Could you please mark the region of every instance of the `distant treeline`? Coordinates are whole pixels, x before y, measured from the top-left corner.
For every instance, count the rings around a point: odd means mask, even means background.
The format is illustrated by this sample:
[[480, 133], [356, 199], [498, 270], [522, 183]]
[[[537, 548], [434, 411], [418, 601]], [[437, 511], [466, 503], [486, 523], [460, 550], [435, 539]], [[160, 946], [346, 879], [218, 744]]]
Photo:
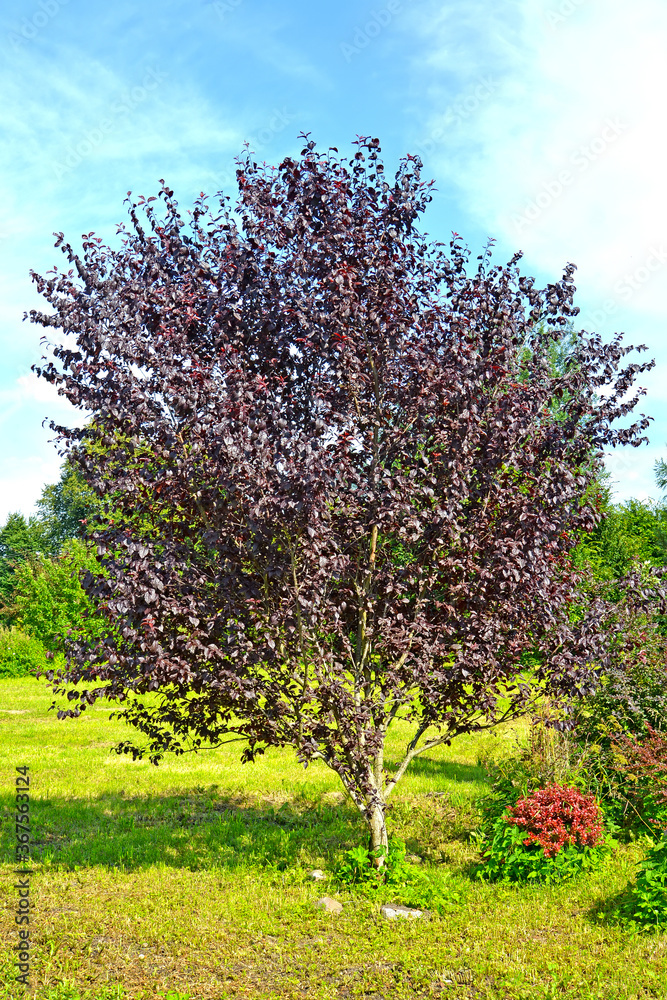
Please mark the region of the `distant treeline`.
[[92, 626], [92, 607], [81, 586], [80, 577], [84, 570], [98, 568], [87, 537], [91, 517], [98, 505], [91, 492], [73, 469], [65, 462], [58, 483], [46, 486], [37, 504], [39, 514], [28, 518], [19, 513], [10, 513], [0, 531], [0, 676], [19, 676], [47, 668], [47, 653], [62, 657], [66, 633], [80, 627], [85, 618], [89, 620], [88, 629]]

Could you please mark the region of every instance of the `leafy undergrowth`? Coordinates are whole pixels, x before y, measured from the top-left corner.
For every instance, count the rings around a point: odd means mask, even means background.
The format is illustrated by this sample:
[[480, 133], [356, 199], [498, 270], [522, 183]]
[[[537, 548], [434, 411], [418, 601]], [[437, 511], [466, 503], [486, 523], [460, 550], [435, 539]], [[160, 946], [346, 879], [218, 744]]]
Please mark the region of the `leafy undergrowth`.
[[[301, 768], [288, 752], [267, 754], [257, 765], [239, 766], [236, 747], [166, 762], [157, 769], [108, 754], [109, 747], [127, 731], [101, 711], [66, 723], [45, 712], [52, 698], [37, 681], [26, 679], [0, 683], [0, 752], [3, 819], [12, 818], [14, 767], [29, 764], [36, 865], [31, 881], [33, 958], [30, 989], [25, 993], [13, 985], [14, 906], [13, 829], [3, 822], [0, 876], [0, 999], [8, 1000], [182, 1000], [307, 1000], [365, 997], [401, 999], [437, 996], [483, 1000], [634, 1000], [667, 997], [667, 934], [634, 935], [613, 920], [614, 907], [631, 885], [648, 844], [635, 843], [619, 847], [605, 869], [564, 884], [542, 887], [479, 883], [469, 876], [478, 855], [473, 833], [480, 820], [474, 803], [486, 789], [476, 761], [480, 742], [468, 737], [422, 761], [407, 780], [389, 815], [391, 836], [405, 841], [411, 871], [451, 893], [446, 911], [418, 921], [389, 922], [380, 917], [380, 899], [342, 887], [332, 874], [366, 837], [354, 810], [325, 768]], [[341, 915], [329, 915], [315, 908], [317, 898], [333, 894], [344, 906]], [[315, 867], [329, 873], [328, 882], [314, 883], [308, 876]]]
[[404, 842], [394, 837], [390, 842], [388, 850], [381, 848], [375, 851], [360, 846], [347, 851], [333, 874], [333, 884], [343, 891], [349, 891], [354, 896], [376, 901], [380, 904], [393, 902], [443, 915], [450, 912], [462, 903], [464, 888], [452, 881], [450, 872], [443, 865], [423, 867], [407, 857]]
[[645, 857], [638, 866], [635, 880], [623, 897], [622, 904], [611, 913], [614, 919], [623, 922], [631, 931], [654, 932], [667, 932], [667, 830], [659, 841], [653, 844]]
[[[487, 835], [482, 844], [483, 861], [476, 873], [476, 877], [490, 881], [555, 883], [600, 870], [606, 863], [618, 843], [605, 833], [602, 811], [592, 796], [586, 796], [573, 787], [553, 785], [535, 790], [493, 819], [490, 815], [483, 827]], [[491, 811], [496, 811], [494, 802]]]

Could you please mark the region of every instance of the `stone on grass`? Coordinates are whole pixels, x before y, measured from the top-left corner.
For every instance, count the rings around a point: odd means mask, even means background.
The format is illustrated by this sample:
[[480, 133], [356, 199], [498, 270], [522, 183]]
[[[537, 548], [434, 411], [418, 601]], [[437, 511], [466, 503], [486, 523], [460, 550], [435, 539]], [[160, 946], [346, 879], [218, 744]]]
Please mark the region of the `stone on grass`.
[[415, 909], [399, 904], [395, 904], [386, 904], [381, 907], [381, 915], [390, 920], [401, 918], [406, 919], [415, 919], [423, 916], [423, 910]]
[[310, 879], [314, 881], [322, 881], [326, 880], [326, 874], [321, 870], [317, 869], [312, 871], [309, 876]]
[[343, 909], [343, 905], [338, 901], [330, 897], [326, 896], [319, 899], [316, 903], [317, 907], [329, 913], [340, 913]]

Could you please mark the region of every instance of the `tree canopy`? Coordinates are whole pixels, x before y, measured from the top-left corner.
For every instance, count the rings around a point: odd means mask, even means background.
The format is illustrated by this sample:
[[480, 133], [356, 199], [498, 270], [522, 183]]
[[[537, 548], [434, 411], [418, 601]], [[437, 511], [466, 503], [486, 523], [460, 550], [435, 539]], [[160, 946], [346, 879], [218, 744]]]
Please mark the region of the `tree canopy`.
[[57, 483], [45, 486], [37, 503], [39, 518], [48, 541], [49, 551], [56, 555], [70, 539], [83, 539], [87, 533], [87, 521], [92, 515], [96, 505], [96, 497], [86, 485], [75, 467], [66, 462], [62, 466], [60, 477]]
[[14, 586], [16, 567], [26, 558], [41, 552], [49, 551], [49, 540], [43, 524], [39, 518], [26, 518], [18, 511], [9, 514], [0, 532], [0, 606], [9, 599]]
[[[88, 573], [83, 585], [109, 621], [108, 636], [70, 643], [67, 672], [50, 674], [56, 693], [81, 680], [70, 716], [103, 697], [121, 703], [123, 717], [146, 738], [117, 748], [158, 762], [165, 751], [183, 752], [239, 738], [247, 761], [271, 746], [291, 744], [304, 764], [319, 758], [337, 773], [371, 829], [373, 846], [386, 845], [385, 802], [413, 757], [457, 735], [518, 716], [546, 692], [556, 705], [591, 689], [610, 654], [612, 610], [602, 599], [577, 605], [581, 576], [570, 556], [578, 537], [601, 519], [593, 490], [606, 446], [641, 444], [648, 417], [614, 428], [638, 403], [627, 392], [653, 362], [624, 364], [631, 347], [581, 331], [558, 374], [552, 359], [576, 315], [572, 266], [544, 290], [519, 272], [520, 253], [503, 266], [492, 263], [490, 248], [473, 263], [458, 234], [448, 248], [428, 240], [415, 226], [432, 196], [415, 157], [404, 158], [393, 180], [386, 178], [376, 139], [360, 139], [350, 161], [305, 139], [303, 151], [275, 168], [259, 165], [246, 153], [237, 172], [240, 196], [234, 213], [223, 196], [213, 209], [203, 193], [186, 219], [164, 181], [158, 198], [128, 199], [130, 222], [115, 250], [88, 233], [81, 256], [58, 234], [71, 269], [33, 277], [51, 309], [29, 317], [61, 335], [38, 372], [94, 418], [82, 428], [56, 427], [74, 465], [98, 497], [113, 496], [92, 531], [104, 574]], [[387, 730], [397, 718], [410, 721], [413, 733], [400, 763], [388, 769], [383, 758]], [[629, 607], [651, 597], [651, 588], [628, 585]]]
[[84, 572], [99, 572], [97, 561], [84, 542], [78, 539], [70, 539], [63, 546], [57, 557], [26, 558], [16, 566], [11, 600], [7, 607], [8, 620], [42, 643], [45, 649], [53, 653], [62, 651], [66, 636], [71, 633], [80, 634], [84, 629], [89, 638], [103, 630], [103, 620], [95, 614], [93, 605], [81, 587], [80, 578]]
[[[8, 623], [16, 620], [15, 598], [31, 574], [41, 575], [43, 585], [47, 578], [52, 582], [60, 578], [60, 571], [53, 563], [73, 539], [84, 539], [87, 530], [86, 523], [96, 504], [96, 499], [75, 468], [64, 462], [58, 483], [45, 486], [37, 503], [39, 514], [27, 518], [19, 512], [10, 513], [0, 532], [0, 618]], [[61, 598], [68, 604], [65, 591], [56, 587], [49, 599], [55, 609]], [[75, 571], [71, 558], [74, 551], [86, 563], [82, 550], [75, 547], [69, 551], [64, 561]], [[27, 597], [22, 590], [22, 601]]]

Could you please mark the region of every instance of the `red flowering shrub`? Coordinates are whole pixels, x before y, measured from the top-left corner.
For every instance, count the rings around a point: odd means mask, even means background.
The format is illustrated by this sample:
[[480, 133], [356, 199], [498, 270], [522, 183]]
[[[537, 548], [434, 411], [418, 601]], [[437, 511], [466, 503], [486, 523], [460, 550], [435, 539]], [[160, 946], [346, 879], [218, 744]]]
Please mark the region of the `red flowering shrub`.
[[507, 810], [507, 822], [525, 830], [527, 835], [523, 842], [527, 846], [533, 843], [541, 844], [546, 858], [553, 858], [565, 844], [591, 848], [599, 843], [603, 832], [603, 815], [593, 796], [585, 795], [572, 787], [552, 785], [535, 791], [525, 798], [518, 800], [515, 806]]

